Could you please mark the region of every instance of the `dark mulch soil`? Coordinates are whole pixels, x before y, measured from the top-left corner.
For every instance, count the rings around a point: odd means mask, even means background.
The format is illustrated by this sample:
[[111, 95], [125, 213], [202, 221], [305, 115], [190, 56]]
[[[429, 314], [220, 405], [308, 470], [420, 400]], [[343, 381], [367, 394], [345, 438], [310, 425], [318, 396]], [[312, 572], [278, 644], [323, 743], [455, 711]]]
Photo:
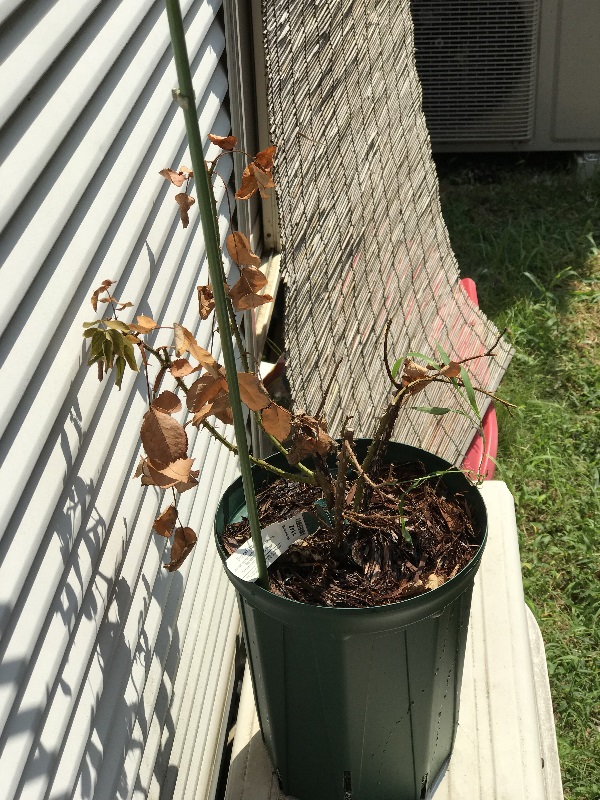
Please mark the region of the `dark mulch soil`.
[[[292, 545], [269, 569], [271, 591], [287, 598], [317, 605], [347, 607], [369, 607], [389, 604], [436, 588], [452, 577], [468, 563], [478, 548], [470, 511], [463, 495], [451, 495], [440, 478], [435, 477], [410, 490], [404, 497], [404, 528], [397, 504], [390, 497], [403, 495], [396, 487], [385, 489], [387, 497], [373, 493], [368, 515], [361, 519], [362, 525], [347, 523], [342, 544], [336, 543], [331, 531], [324, 528]], [[312, 504], [321, 496], [320, 490], [303, 484], [276, 481], [260, 493], [257, 498], [261, 528], [311, 509]], [[406, 487], [425, 474], [422, 464], [388, 467], [376, 478], [379, 482], [397, 481]], [[249, 522], [245, 519], [227, 527], [221, 539], [226, 551], [231, 554], [250, 537]]]

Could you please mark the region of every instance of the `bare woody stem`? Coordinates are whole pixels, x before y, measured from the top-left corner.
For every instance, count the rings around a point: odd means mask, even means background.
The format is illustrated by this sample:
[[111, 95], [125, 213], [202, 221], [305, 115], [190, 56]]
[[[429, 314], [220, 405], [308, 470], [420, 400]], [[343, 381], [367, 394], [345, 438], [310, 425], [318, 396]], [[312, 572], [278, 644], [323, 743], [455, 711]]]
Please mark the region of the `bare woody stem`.
[[334, 504], [334, 491], [332, 479], [324, 457], [317, 453], [313, 453], [312, 457], [314, 465], [314, 475], [316, 482], [321, 489], [328, 508], [333, 508]]
[[390, 440], [393, 429], [398, 417], [401, 405], [408, 387], [405, 387], [396, 392], [381, 416], [374, 436], [361, 467], [362, 471], [357, 480], [353, 508], [355, 512], [360, 512], [370, 496], [370, 491], [367, 491], [365, 476], [371, 469], [375, 470]]
[[391, 495], [385, 493], [383, 489], [388, 487], [398, 486], [398, 481], [385, 482], [378, 484], [371, 480], [368, 475], [364, 472], [353, 451], [351, 449], [348, 454], [351, 462], [356, 469], [359, 476], [363, 476], [367, 485], [374, 491], [384, 498], [392, 502], [397, 502], [397, 499]]
[[[509, 410], [518, 408], [518, 406], [507, 401], [493, 393], [473, 384], [473, 390], [480, 393], [484, 394], [505, 407]], [[432, 377], [427, 379], [432, 382], [443, 383], [451, 386], [451, 381], [443, 377]], [[473, 358], [479, 358], [479, 356]]]
[[392, 384], [398, 389], [400, 389], [402, 385], [396, 381], [393, 375], [389, 364], [388, 345], [389, 332], [392, 324], [392, 320], [388, 320], [385, 330], [384, 337], [384, 365], [389, 379]]
[[468, 362], [474, 360], [486, 357], [495, 357], [496, 353], [495, 352], [496, 348], [504, 335], [509, 331], [506, 327], [498, 334], [497, 338], [492, 346], [484, 353], [464, 358], [455, 363], [463, 364]]
[[346, 492], [346, 482], [349, 459], [352, 453], [353, 435], [353, 430], [344, 426], [343, 433], [343, 437], [338, 457], [338, 471], [335, 486], [334, 516], [333, 525], [334, 538], [337, 545], [341, 545], [343, 540], [344, 516], [343, 516]]

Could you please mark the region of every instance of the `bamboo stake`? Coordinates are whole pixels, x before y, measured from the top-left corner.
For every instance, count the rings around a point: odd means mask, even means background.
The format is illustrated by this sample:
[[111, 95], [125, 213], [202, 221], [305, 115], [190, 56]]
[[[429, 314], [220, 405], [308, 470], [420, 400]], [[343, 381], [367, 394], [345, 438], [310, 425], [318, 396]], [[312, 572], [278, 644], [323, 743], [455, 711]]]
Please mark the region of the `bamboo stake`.
[[204, 159], [181, 10], [179, 0], [166, 0], [172, 47], [180, 89], [174, 92], [174, 97], [183, 110], [198, 198], [198, 203], [207, 256], [209, 272], [215, 303], [215, 310], [222, 341], [222, 350], [229, 391], [229, 399], [233, 414], [233, 420], [248, 516], [259, 576], [258, 584], [268, 590], [269, 582], [257, 509], [242, 407], [240, 397], [235, 358], [231, 337], [226, 297], [222, 277], [222, 256], [219, 237], [211, 205], [212, 188]]

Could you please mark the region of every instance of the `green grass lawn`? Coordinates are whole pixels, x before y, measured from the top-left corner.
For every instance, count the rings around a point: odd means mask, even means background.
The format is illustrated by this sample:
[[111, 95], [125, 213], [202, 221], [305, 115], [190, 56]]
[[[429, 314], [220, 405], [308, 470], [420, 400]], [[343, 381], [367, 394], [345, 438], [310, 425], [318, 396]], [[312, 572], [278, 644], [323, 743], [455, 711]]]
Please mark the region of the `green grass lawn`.
[[506, 480], [516, 500], [526, 598], [538, 621], [544, 638], [553, 698], [565, 797], [586, 800], [600, 799], [600, 402], [600, 251], [600, 175], [587, 182], [578, 181], [570, 164], [563, 158], [528, 159], [514, 157], [439, 158], [443, 212], [463, 275], [475, 279], [481, 307], [500, 328], [508, 327], [516, 352], [499, 393], [520, 406], [512, 418], [500, 408], [499, 478]]

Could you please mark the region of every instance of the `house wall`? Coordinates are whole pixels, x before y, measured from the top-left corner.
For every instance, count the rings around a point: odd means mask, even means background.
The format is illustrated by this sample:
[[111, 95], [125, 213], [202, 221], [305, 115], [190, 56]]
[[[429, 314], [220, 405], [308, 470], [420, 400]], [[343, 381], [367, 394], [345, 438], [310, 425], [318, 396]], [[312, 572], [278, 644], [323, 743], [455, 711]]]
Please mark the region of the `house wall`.
[[[201, 468], [200, 491], [181, 495], [179, 516], [198, 531], [198, 545], [179, 573], [163, 570], [170, 544], [150, 534], [153, 517], [170, 501], [131, 479], [139, 454], [139, 425], [147, 403], [144, 378], [127, 370], [120, 393], [110, 375], [99, 384], [95, 368], [88, 370], [81, 323], [95, 318], [88, 298], [106, 277], [116, 281], [112, 294], [135, 305], [121, 314], [129, 322], [135, 313], [146, 313], [167, 326], [179, 320], [209, 347], [212, 321], [199, 325], [195, 286], [209, 281], [196, 207], [191, 209], [189, 229], [181, 229], [172, 188], [158, 174], [160, 168], [188, 163], [182, 115], [170, 96], [176, 82], [163, 3], [150, 0], [5, 0], [0, 6], [0, 277], [0, 493], [0, 798], [17, 798], [210, 798], [215, 788], [216, 766], [227, 708], [237, 622], [233, 596], [220, 569], [210, 537], [213, 514], [221, 491], [236, 474], [231, 456], [202, 433], [194, 436], [195, 466]], [[230, 129], [223, 15], [219, 0], [182, 0], [202, 133], [227, 133]], [[226, 235], [228, 208], [219, 186], [221, 235]]]

